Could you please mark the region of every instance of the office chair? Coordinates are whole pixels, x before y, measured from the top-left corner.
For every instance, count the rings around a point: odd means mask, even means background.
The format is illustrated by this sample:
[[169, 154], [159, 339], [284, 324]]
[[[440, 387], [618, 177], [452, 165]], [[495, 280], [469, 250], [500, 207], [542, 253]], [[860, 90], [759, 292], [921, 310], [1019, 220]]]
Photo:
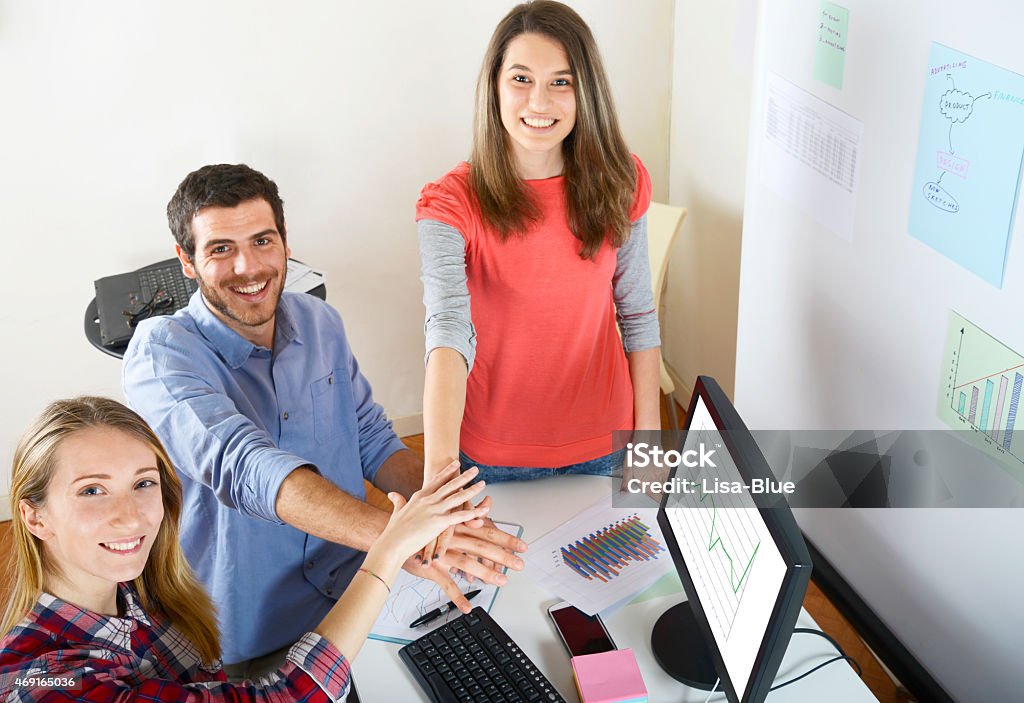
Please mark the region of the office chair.
[[[661, 300], [663, 291], [667, 283], [667, 273], [670, 254], [675, 240], [687, 213], [687, 209], [656, 202], [652, 202], [647, 212], [648, 222], [648, 249], [655, 306], [660, 321]], [[679, 427], [674, 394], [675, 387], [662, 358], [660, 372], [660, 390], [667, 398], [669, 408], [668, 413], [674, 430]]]

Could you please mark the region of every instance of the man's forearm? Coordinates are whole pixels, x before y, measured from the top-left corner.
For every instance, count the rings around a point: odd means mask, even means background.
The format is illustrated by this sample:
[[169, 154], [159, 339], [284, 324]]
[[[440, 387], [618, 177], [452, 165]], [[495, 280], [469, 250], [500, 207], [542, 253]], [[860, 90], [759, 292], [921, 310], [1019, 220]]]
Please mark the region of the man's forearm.
[[277, 496], [275, 507], [278, 517], [299, 530], [323, 539], [363, 551], [367, 551], [388, 523], [388, 513], [350, 495], [313, 470], [301, 467], [289, 474], [282, 483]]
[[423, 461], [413, 452], [409, 450], [402, 450], [394, 453], [382, 463], [373, 481], [373, 485], [385, 493], [394, 491], [399, 493], [408, 499], [413, 493], [421, 488], [423, 484]]

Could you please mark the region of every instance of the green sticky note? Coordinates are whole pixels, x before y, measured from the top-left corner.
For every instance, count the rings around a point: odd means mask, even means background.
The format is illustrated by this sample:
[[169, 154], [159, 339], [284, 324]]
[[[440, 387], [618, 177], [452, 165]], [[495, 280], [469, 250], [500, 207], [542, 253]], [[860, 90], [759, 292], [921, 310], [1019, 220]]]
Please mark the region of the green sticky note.
[[838, 89], [842, 89], [847, 41], [849, 10], [834, 3], [822, 0], [819, 13], [814, 65], [814, 78]]

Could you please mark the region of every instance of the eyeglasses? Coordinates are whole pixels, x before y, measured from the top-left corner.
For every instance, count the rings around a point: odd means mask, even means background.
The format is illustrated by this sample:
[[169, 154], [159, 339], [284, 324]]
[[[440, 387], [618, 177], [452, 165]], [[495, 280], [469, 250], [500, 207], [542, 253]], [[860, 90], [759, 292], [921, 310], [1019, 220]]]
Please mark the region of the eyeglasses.
[[125, 310], [121, 313], [129, 318], [128, 322], [129, 326], [134, 327], [140, 322], [156, 314], [160, 311], [170, 308], [174, 302], [174, 297], [165, 295], [163, 291], [158, 288], [149, 300], [136, 310]]

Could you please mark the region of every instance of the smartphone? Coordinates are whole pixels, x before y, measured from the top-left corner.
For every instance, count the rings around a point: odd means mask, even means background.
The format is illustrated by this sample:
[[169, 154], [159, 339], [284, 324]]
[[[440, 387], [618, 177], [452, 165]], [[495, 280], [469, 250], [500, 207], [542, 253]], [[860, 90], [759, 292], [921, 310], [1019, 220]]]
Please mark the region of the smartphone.
[[561, 601], [547, 610], [571, 656], [600, 653], [617, 649], [599, 615], [590, 616], [579, 610], [566, 601]]

